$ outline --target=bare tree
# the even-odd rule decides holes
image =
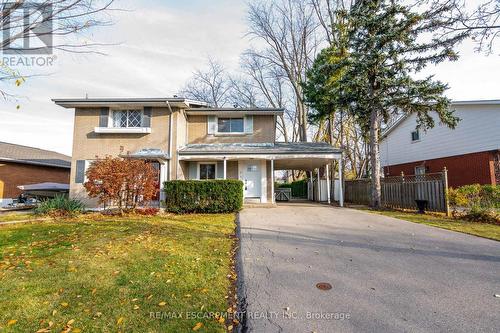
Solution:
[[[486,52],[488,54],[493,53],[495,40],[500,36],[500,0],[489,0],[479,6],[469,14],[465,13],[460,10],[461,6],[457,6],[458,10],[458,15],[461,23],[458,27],[458,29],[467,30],[475,41],[477,41],[478,45],[477,50]]]
[[[284,115],[278,119],[277,128],[282,138],[285,142],[296,141],[297,137],[295,135],[289,136],[289,128],[295,128],[294,123],[296,119],[295,114],[291,109],[290,105],[294,104],[290,97],[293,96],[293,92],[286,76],[282,69],[274,64],[259,56],[255,50],[248,50],[241,56],[241,66],[244,73],[249,79],[249,83],[258,93],[257,97],[261,105],[284,109]],[[292,133],[296,133],[294,130]]]
[[[307,141],[308,116],[308,108],[305,103],[301,84],[305,81],[305,74],[312,62],[316,53],[319,41],[317,34],[318,23],[313,8],[302,0],[277,0],[272,2],[262,1],[253,2],[249,4],[248,18],[249,22],[249,35],[265,45],[263,49],[253,51],[254,55],[281,69],[286,76],[294,92],[295,106],[295,115],[299,138],[299,141]]]
[[[55,50],[76,53],[101,53],[97,48],[105,44],[85,42],[79,39],[83,34],[102,26],[107,26],[112,23],[108,15],[109,11],[116,10],[111,7],[115,0],[63,0],[25,1],[0,0],[0,7],[2,14],[0,21],[0,32],[2,36],[1,49],[4,55],[14,56],[51,54]],[[36,75],[35,73],[22,73],[2,61],[0,72],[0,81],[4,82],[15,81],[16,85],[20,85],[28,77]],[[5,97],[12,95],[1,88],[0,93]],[[39,43],[29,43],[35,40]]]
[[[212,58],[209,58],[205,69],[196,69],[192,77],[181,91],[182,94],[186,97],[206,102],[215,107],[223,107],[230,102],[230,90],[231,86],[230,82],[230,78],[224,66],[220,63]]]

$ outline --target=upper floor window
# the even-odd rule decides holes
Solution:
[[[411,132],[411,138],[412,142],[419,141],[420,139],[420,134],[418,130],[416,130]]]
[[[243,133],[244,131],[244,119],[242,118],[218,118],[218,128],[217,132],[222,133]]]
[[[137,128],[142,126],[142,110],[114,110],[113,113],[113,127],[124,128]]]

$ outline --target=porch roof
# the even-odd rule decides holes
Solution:
[[[119,156],[126,158],[139,159],[159,160],[162,161],[169,160],[170,158],[169,154],[157,148],[146,148],[135,152],[127,154],[123,154]]]
[[[278,143],[232,143],[210,144],[190,144],[179,150],[179,155],[225,155],[266,154],[291,155],[298,154],[300,155],[309,154],[313,155],[318,154],[341,154],[342,150],[331,146],[327,143],[319,142],[308,142],[288,143],[280,142]]]

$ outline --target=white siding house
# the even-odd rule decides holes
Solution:
[[[402,119],[386,130],[380,145],[381,157],[381,163],[386,174],[395,175],[401,172],[412,174],[422,172],[438,172],[437,166],[445,166],[449,169],[458,164],[470,165],[476,169],[479,163],[487,164],[483,168],[491,168],[482,176],[484,180],[489,177],[495,179],[495,165],[500,149],[500,100],[486,101],[453,102],[452,107],[455,111],[455,115],[461,119],[454,131],[441,123],[435,114],[435,127],[427,130],[420,130],[416,133],[416,115],[411,115]],[[478,162],[478,159],[484,159],[479,153],[487,154],[487,161]],[[481,180],[472,179],[471,182],[489,183]],[[457,183],[467,183],[469,181],[457,179]]]

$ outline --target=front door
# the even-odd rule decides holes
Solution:
[[[256,198],[261,196],[261,169],[259,161],[249,161],[244,163],[243,164],[244,168],[242,174],[243,174],[244,190],[244,197],[254,197]]]

